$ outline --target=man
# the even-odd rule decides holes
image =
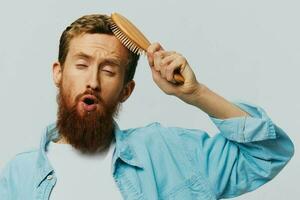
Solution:
[[[135,84],[133,79],[138,57],[125,48],[112,33],[109,27],[109,17],[102,15],[88,15],[80,18],[67,27],[60,38],[58,61],[53,64],[53,77],[58,90],[58,118],[56,123],[48,126],[43,134],[40,149],[19,154],[6,166],[0,178],[0,200],[15,199],[131,199],[216,199],[234,197],[253,190],[270,180],[283,168],[293,155],[293,144],[283,130],[276,126],[262,109],[252,105],[231,103],[219,96],[197,81],[194,73],[184,57],[176,52],[166,51],[157,43],[151,45],[147,51],[148,60],[151,68],[153,79],[162,91],[169,95],[173,95],[185,102],[201,109],[209,115],[221,132],[214,137],[209,137],[205,131],[168,127],[155,123],[143,127],[121,131],[113,119],[117,114],[120,104],[128,99],[134,89]],[[179,70],[185,80],[182,85],[174,84],[174,72]]]

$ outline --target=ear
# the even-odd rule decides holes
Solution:
[[[134,80],[129,81],[124,87],[121,95],[120,101],[122,102],[122,103],[126,101],[132,93],[135,87],[135,83]]]
[[[59,87],[60,81],[61,83],[62,73],[62,68],[60,63],[59,62],[55,62],[52,67],[53,78],[54,84],[55,82],[56,87]]]

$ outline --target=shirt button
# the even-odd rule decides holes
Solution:
[[[53,179],[53,175],[48,175],[47,178],[47,180],[49,180]]]

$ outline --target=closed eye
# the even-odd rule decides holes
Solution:
[[[114,72],[109,70],[103,69],[101,70],[106,74],[110,76],[112,76],[116,73]]]
[[[76,67],[79,69],[83,69],[89,67],[87,65],[83,64],[76,64]]]
[[[101,68],[101,72],[102,70],[105,74],[110,75],[114,75],[116,70],[115,68],[117,67],[111,65],[105,64],[107,65],[103,65]]]

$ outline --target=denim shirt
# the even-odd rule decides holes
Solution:
[[[251,115],[251,117],[241,117],[222,120],[221,119],[211,118],[221,132],[213,137],[201,130],[187,129],[172,127],[165,127],[156,122],[144,127],[125,130],[115,129],[116,147],[112,160],[112,174],[124,199],[133,200],[137,199],[142,200],[168,199],[177,200],[188,200],[193,199],[210,200],[234,197],[253,190],[270,180],[284,167],[293,155],[294,151],[293,144],[283,130],[274,124],[261,108],[247,104],[236,104]],[[0,177],[0,200],[48,200],[57,179],[56,174],[46,155],[47,146],[50,141],[58,138],[58,133],[54,123],[47,127],[43,135],[39,149],[18,154],[5,168]]]

